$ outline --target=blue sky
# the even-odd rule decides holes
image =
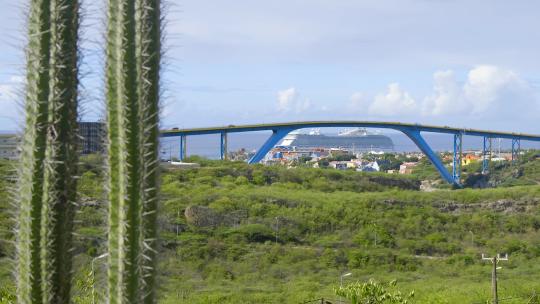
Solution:
[[[540,32],[540,1],[376,0],[372,1],[326,0],[221,1],[195,0],[170,1],[166,11],[167,48],[163,76],[164,89],[162,125],[184,127],[303,120],[388,120],[539,133],[538,122],[540,115]],[[0,0],[0,108],[0,129],[13,129],[22,117],[17,105],[22,84],[24,63],[24,6],[5,0]],[[96,119],[102,115],[103,104],[102,91],[103,1],[84,1],[83,51],[84,57],[82,89],[85,119]]]

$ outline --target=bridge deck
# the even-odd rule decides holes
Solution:
[[[198,135],[211,134],[230,133],[284,129],[289,129],[292,131],[297,129],[308,128],[333,127],[357,127],[380,128],[400,130],[414,130],[424,132],[429,132],[478,136],[483,136],[497,138],[518,139],[536,141],[540,141],[540,135],[534,134],[519,133],[484,130],[443,126],[426,125],[395,122],[363,121],[307,121],[303,122],[278,123],[260,124],[236,125],[182,129],[177,129],[163,130],[161,133],[163,137],[168,137],[184,135]]]

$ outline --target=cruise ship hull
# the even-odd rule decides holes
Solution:
[[[360,136],[331,136],[319,134],[320,135],[300,134],[291,134],[284,138],[280,145],[285,146],[308,148],[340,148],[356,150],[393,150],[394,145],[391,139],[388,136],[371,134]]]

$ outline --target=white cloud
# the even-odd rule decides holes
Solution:
[[[434,115],[471,114],[476,116],[483,115],[490,115],[513,112],[518,104],[525,106],[534,106],[536,102],[531,86],[516,73],[510,70],[491,65],[480,65],[470,70],[465,81],[462,85],[457,81],[454,72],[450,70],[444,71],[438,71],[433,74],[434,82],[433,93],[429,95],[424,99],[423,110],[423,114],[428,115]]]
[[[434,114],[432,115],[453,114],[458,113],[462,111],[466,108],[466,104],[463,95],[462,89],[456,79],[454,72],[450,70],[440,71],[435,72],[433,77],[434,79],[433,93],[424,99],[423,109],[423,113],[427,115]]]
[[[373,101],[369,107],[369,115],[385,116],[408,115],[414,113],[417,109],[417,102],[412,98],[408,92],[403,90],[398,83],[392,83],[388,85],[387,93],[376,95]]]
[[[17,97],[17,92],[20,86],[24,79],[22,77],[16,76],[12,76],[7,83],[0,83],[0,100],[4,104],[9,101],[14,101]]]
[[[289,111],[294,103],[298,97],[297,90],[293,87],[289,88],[281,91],[278,91],[277,96],[278,94],[278,110],[283,111]]]
[[[413,118],[420,118],[420,114],[426,119],[431,117],[439,122],[443,116],[450,121],[478,119],[487,120],[507,119],[515,120],[523,120],[538,119],[537,113],[540,109],[540,93],[527,81],[511,70],[492,65],[480,65],[468,70],[464,81],[459,81],[457,75],[451,70],[444,70],[436,71],[433,75],[433,87],[432,92],[428,94],[418,104],[408,91],[396,83],[389,84],[386,92],[370,97],[362,92],[356,92],[352,94],[348,105],[352,111],[366,113],[373,117],[393,117],[399,120]]]
[[[22,119],[23,115],[21,109],[18,103],[21,97],[20,94],[24,82],[24,78],[17,76],[12,76],[5,82],[0,84],[0,108],[2,109],[2,113],[0,113],[0,129],[7,130],[11,130],[15,129],[14,124],[18,123]]]
[[[278,91],[277,96],[277,110],[284,112],[288,112],[293,110],[298,113],[308,110],[311,106],[311,102],[308,98],[302,99],[300,95],[294,86],[289,88],[284,90]]]
[[[482,113],[487,111],[491,108],[501,107],[501,103],[514,103],[519,101],[528,94],[529,88],[528,84],[518,76],[515,72],[495,66],[487,65],[482,65],[471,70],[468,74],[467,82],[463,89],[465,97],[470,104],[473,113]],[[507,98],[509,100],[502,100]]]
[[[17,101],[19,100],[21,89],[25,78],[18,76],[11,76],[8,81],[4,83],[0,83],[0,106],[4,109],[9,111],[7,112],[13,112],[17,107]],[[4,111],[4,116],[6,113]]]

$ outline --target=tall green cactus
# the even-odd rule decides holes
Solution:
[[[72,243],[72,233],[74,209],[76,198],[77,138],[77,97],[78,81],[77,44],[78,40],[79,10],[78,1],[62,0],[31,0],[29,22],[29,37],[27,51],[26,124],[22,140],[17,202],[19,208],[17,234],[17,294],[19,303],[69,303],[71,287]]]
[[[110,303],[155,303],[155,262],[157,227],[158,165],[159,76],[161,27],[160,0],[109,0],[109,15],[106,76],[107,80],[108,179],[109,201],[109,239],[108,298]]]
[[[143,121],[143,162],[144,166],[143,191],[143,214],[144,240],[145,244],[143,254],[143,298],[145,304],[153,304],[156,300],[155,290],[157,241],[157,218],[159,187],[159,98],[160,92],[159,85],[160,81],[161,47],[161,5],[160,0],[141,0],[141,7],[140,44],[140,85],[139,89],[141,101]]]

